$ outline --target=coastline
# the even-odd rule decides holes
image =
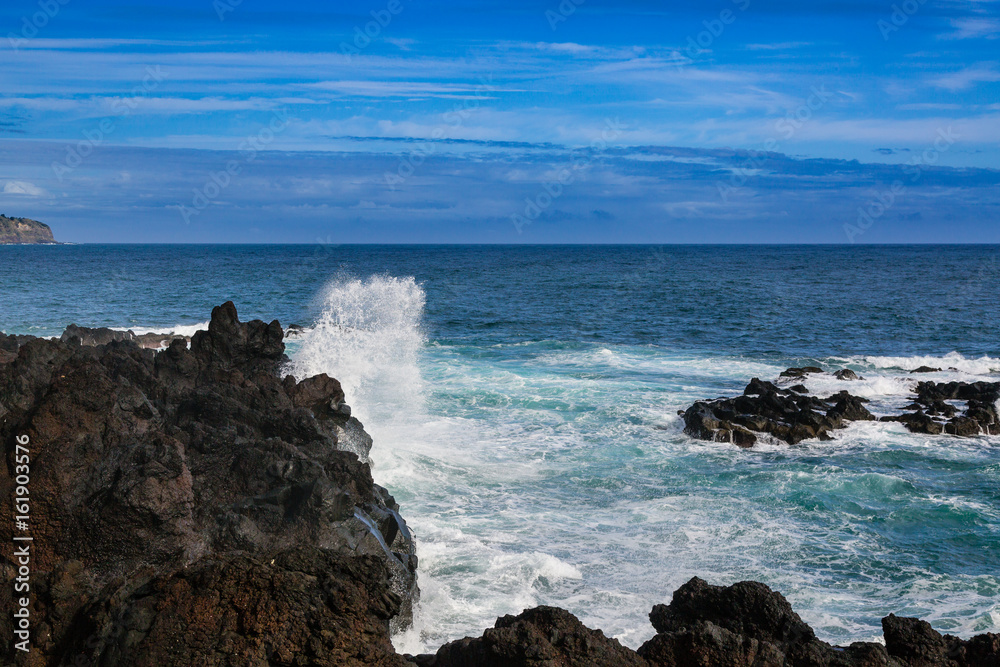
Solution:
[[[230,589],[211,583],[218,596],[209,615],[185,619],[174,614],[182,605],[206,603],[171,593],[194,583],[238,581],[250,591],[308,573],[322,561],[339,590],[353,589],[336,612],[300,625],[271,625],[268,632],[286,641],[304,641],[349,610],[353,628],[364,628],[364,635],[325,635],[323,653],[314,655],[313,664],[388,664],[432,666],[490,664],[535,664],[541,658],[575,664],[685,665],[699,660],[721,665],[758,664],[920,665],[927,664],[985,665],[1000,654],[1000,635],[984,635],[966,643],[942,636],[914,619],[885,618],[886,644],[856,644],[841,650],[819,641],[781,596],[754,582],[717,589],[695,579],[674,593],[672,605],[654,608],[650,618],[658,634],[636,652],[585,627],[567,611],[544,607],[500,620],[479,639],[447,643],[433,656],[399,656],[389,642],[390,632],[406,624],[420,570],[402,508],[372,480],[367,458],[372,442],[347,407],[339,382],[325,376],[279,380],[284,334],[278,322],[240,322],[231,303],[215,309],[207,332],[197,333],[190,343],[178,338],[164,351],[142,350],[134,340],[87,340],[70,334],[65,340],[6,340],[15,357],[0,365],[0,390],[5,408],[0,427],[6,443],[23,431],[37,447],[89,438],[117,462],[117,474],[133,479],[124,497],[116,490],[102,504],[140,513],[127,538],[100,506],[75,515],[36,498],[48,527],[34,576],[43,581],[33,611],[49,634],[49,664],[55,664],[76,650],[114,661],[121,654],[120,619],[148,608],[147,594],[135,597],[139,588],[156,591],[159,608],[142,639],[128,645],[128,651],[151,662],[170,658],[219,655],[225,646],[204,643],[197,624],[241,611]],[[211,429],[240,448],[264,446],[269,455],[243,470],[243,478],[222,483],[253,491],[248,502],[223,493],[228,518],[193,540],[191,524],[201,512],[194,447],[205,454]],[[225,414],[233,410],[248,427],[247,414],[285,414],[286,430],[296,432],[294,448],[319,464],[320,478],[274,472],[274,448],[261,438],[274,428],[228,440]],[[85,525],[98,534],[114,529],[114,540],[155,537],[164,547],[107,558],[102,548],[88,551],[65,541]],[[34,465],[32,479],[75,506],[65,493],[76,493],[59,474],[60,458],[84,454],[69,447]],[[128,435],[172,423],[162,434],[178,444],[160,444],[137,460],[129,451]],[[247,656],[263,654],[258,631],[242,630],[228,640]],[[303,600],[287,599],[263,623],[286,617]],[[253,507],[285,507],[277,524]],[[296,584],[303,599],[314,599],[309,577]],[[92,386],[104,386],[108,396],[100,406],[90,396]],[[208,410],[194,408],[184,397],[198,396]],[[361,645],[365,656],[334,652]],[[27,378],[34,389],[18,388],[15,378]],[[75,411],[78,426],[60,423]],[[166,470],[148,468],[157,459]],[[750,617],[769,620],[748,625]]]

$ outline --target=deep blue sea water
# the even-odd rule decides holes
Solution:
[[[806,383],[815,392],[847,390],[869,397],[876,413],[905,404],[915,378],[906,372],[922,364],[949,369],[920,379],[1000,379],[1000,246],[825,247],[775,246],[542,247],[344,246],[323,243],[310,246],[0,246],[0,331],[57,336],[68,323],[188,333],[203,325],[214,305],[233,299],[242,316],[305,325],[308,334],[289,343],[290,372],[303,375],[324,371],[341,379],[355,410],[377,442],[372,454],[375,479],[393,492],[419,539],[422,598],[414,629],[396,638],[398,648],[415,653],[490,626],[497,616],[542,603],[562,606],[633,647],[653,635],[647,611],[694,574],[720,584],[755,578],[781,590],[823,639],[840,643],[880,637],[879,619],[888,612],[925,617],[941,630],[963,635],[1000,629],[1000,437],[911,436],[899,424],[854,424],[830,442],[740,450],[727,444],[695,441],[683,434],[677,412],[698,399],[739,393],[752,376],[772,379],[791,364],[855,369],[867,379],[850,383],[813,375]]]

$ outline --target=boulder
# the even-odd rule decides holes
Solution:
[[[517,616],[505,616],[497,620],[494,628],[487,629],[480,638],[466,638],[444,645],[433,655],[410,657],[411,661],[420,667],[624,667],[646,667],[647,663],[632,650],[622,646],[617,640],[606,637],[603,632],[585,627],[576,616],[562,609],[542,606],[525,611]]]
[[[112,342],[130,341],[135,340],[136,336],[132,331],[119,331],[106,328],[95,328],[81,327],[71,323],[62,334],[60,340],[65,343],[69,343],[75,339],[82,345],[89,346],[106,345]]]

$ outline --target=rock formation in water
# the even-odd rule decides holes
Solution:
[[[753,378],[746,388],[742,396],[697,402],[682,414],[685,424],[685,433],[701,439],[733,443],[741,447],[751,447],[757,442],[759,433],[766,433],[789,444],[796,444],[807,439],[831,439],[830,431],[843,428],[851,421],[876,419],[863,404],[868,401],[844,391],[823,399],[798,392],[805,387],[780,388],[773,383]]]
[[[30,535],[30,653],[17,652],[12,595],[0,595],[0,661],[3,665],[141,667],[176,665],[261,666],[518,667],[999,667],[1000,635],[985,634],[966,641],[938,633],[922,620],[890,616],[882,620],[886,645],[863,643],[838,648],[819,640],[781,595],[754,581],[721,588],[693,578],[649,614],[656,634],[636,652],[586,626],[566,610],[544,606],[501,618],[480,637],[449,642],[432,655],[400,656],[390,642],[390,627],[404,623],[416,593],[414,542],[389,492],[374,483],[366,459],[372,442],[347,406],[339,381],[322,375],[300,381],[279,376],[285,350],[279,323],[240,322],[232,303],[214,309],[209,329],[156,353],[121,332],[73,328],[59,341],[0,335],[0,436],[6,464],[0,474],[0,512],[11,518],[17,482],[15,436],[30,437],[30,529],[13,534]],[[772,411],[786,405],[829,418],[864,418],[864,406],[841,394],[823,402],[798,401],[798,393],[755,380],[744,396]],[[922,403],[963,397],[970,402],[988,399],[993,388],[928,384],[919,392]],[[0,558],[4,578],[13,581],[20,567],[9,546]]]
[[[8,362],[0,366],[0,434],[6,464],[0,483],[2,514],[12,517],[15,486],[15,436],[30,437],[30,502],[31,654],[14,651],[12,595],[0,596],[0,663],[39,665],[81,664],[134,665],[403,664],[389,641],[390,621],[404,619],[415,595],[414,543],[390,493],[374,483],[366,459],[372,443],[359,421],[350,417],[339,382],[323,375],[301,381],[278,375],[285,356],[279,323],[240,322],[232,302],[215,309],[208,329],[157,354],[125,339],[85,347],[77,335],[66,341],[6,337],[0,343]],[[18,568],[7,548],[1,563],[5,580],[11,581]]]
[[[43,223],[26,218],[14,217],[9,217],[0,214],[0,244],[52,244],[56,243],[50,227]]]
[[[811,396],[803,384],[782,388],[773,383],[753,378],[741,396],[697,402],[681,413],[685,424],[684,432],[699,439],[733,443],[741,447],[752,447],[763,432],[791,445],[810,439],[830,440],[832,431],[846,427],[851,421],[869,421],[877,419],[864,405],[868,400],[843,391],[825,398]],[[902,422],[910,432],[970,436],[985,434],[1000,434],[1000,415],[995,404],[1000,397],[1000,383],[976,382],[970,383],[958,382],[940,383],[922,381],[916,384],[914,403],[906,407],[912,412],[880,417],[880,421]],[[817,367],[789,368],[780,376],[794,381],[824,370]],[[840,380],[860,380],[854,371],[843,369],[832,374]],[[965,401],[964,411],[946,401]]]
[[[481,638],[460,640],[441,647],[436,654],[407,658],[420,667],[624,667],[644,665],[650,667],[997,667],[1000,663],[1000,634],[984,634],[967,641],[938,633],[922,620],[892,616],[882,619],[886,645],[860,642],[839,648],[818,639],[812,629],[801,620],[784,597],[758,582],[741,582],[728,587],[713,586],[696,577],[676,591],[669,605],[655,605],[649,617],[657,634],[634,652],[598,631],[588,629],[573,615],[561,609],[542,607],[499,619],[495,627],[486,631]]]

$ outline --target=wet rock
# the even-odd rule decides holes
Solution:
[[[851,369],[842,369],[835,372],[834,375],[837,379],[842,380],[850,381],[857,380],[863,380],[864,378],[860,376]]]
[[[71,323],[65,330],[60,339],[63,343],[68,343],[75,339],[79,340],[79,344],[89,346],[105,345],[112,342],[131,341],[136,339],[135,334],[131,331],[117,331],[106,328],[95,328],[81,327]]]
[[[209,329],[156,354],[126,337],[91,346],[78,344],[81,332],[95,342],[102,339],[77,326],[64,341],[35,339],[19,346],[15,360],[0,366],[0,436],[6,464],[0,472],[0,509],[12,515],[14,435],[30,435],[32,454],[33,581],[41,587],[33,602],[33,665],[79,664],[78,655],[89,664],[118,665],[213,664],[294,664],[293,655],[316,665],[399,664],[389,645],[390,623],[404,623],[416,594],[414,543],[391,495],[373,482],[369,466],[359,458],[372,444],[360,423],[339,410],[345,398],[337,380],[324,376],[298,381],[277,375],[285,358],[279,322],[240,322],[232,302],[214,309]],[[0,636],[12,636],[11,596],[0,596]],[[11,643],[0,647],[0,664],[16,664]],[[5,575],[13,565],[8,551],[0,559]],[[303,598],[294,600],[280,591],[286,585]],[[112,636],[124,618],[125,637]]]
[[[758,582],[741,582],[729,587],[713,586],[698,578],[694,578],[675,592],[671,604],[654,606],[649,618],[658,634],[637,651],[651,665],[662,667],[684,667],[689,665],[782,667],[786,665],[892,665],[884,648],[876,644],[856,644],[846,649],[838,649],[817,639],[811,628],[801,620],[784,597]]]
[[[734,443],[742,447],[752,447],[758,440],[757,433],[767,433],[789,444],[795,444],[810,439],[831,439],[830,431],[845,427],[847,421],[870,420],[875,418],[863,405],[864,399],[842,392],[826,399],[801,394],[777,387],[774,383],[753,378],[746,388],[742,396],[697,402],[683,414],[686,433],[700,439]]]
[[[934,419],[920,410],[919,409],[916,413],[882,417],[879,421],[891,421],[903,423],[910,432],[923,434],[936,435],[944,432],[944,424]]]
[[[403,667],[410,664],[396,654],[386,629],[388,620],[400,611],[400,598],[389,590],[389,576],[382,559],[370,556],[357,557],[314,547],[298,547],[261,559],[238,555],[205,557],[189,567],[129,583],[110,598],[88,605],[74,622],[65,651],[66,664],[77,664],[99,655],[102,665],[299,665]]]
[[[176,340],[182,341],[186,344],[190,342],[190,337],[168,334],[149,333],[135,336],[135,340],[142,348],[157,350],[166,348]]]
[[[822,368],[811,366],[805,367],[795,367],[789,368],[780,373],[780,377],[798,378],[802,378],[809,374],[814,373],[818,374],[824,372]]]
[[[945,426],[945,432],[954,435],[966,437],[976,436],[981,434],[983,430],[979,423],[974,419],[966,417],[957,417],[949,421]]]
[[[1000,396],[1000,383],[980,382],[969,383],[961,382],[941,383],[922,381],[916,387],[916,400],[905,408],[914,412],[908,414],[885,417],[884,421],[896,421],[904,423],[911,432],[933,434],[946,433],[962,437],[973,437],[984,433],[995,434],[1000,433],[1000,418],[995,405]],[[946,401],[966,401],[966,409],[960,415],[961,409]]]
[[[939,372],[943,369],[926,366],[921,366],[917,368],[910,371],[911,374],[928,373]]]
[[[487,629],[480,638],[466,638],[442,646],[436,654],[411,657],[412,662],[421,667],[544,667],[644,667],[648,664],[632,650],[622,646],[617,640],[606,637],[601,631],[588,629],[573,614],[561,609],[550,607],[539,607],[525,611],[517,616],[505,616],[497,620],[494,628]]]

